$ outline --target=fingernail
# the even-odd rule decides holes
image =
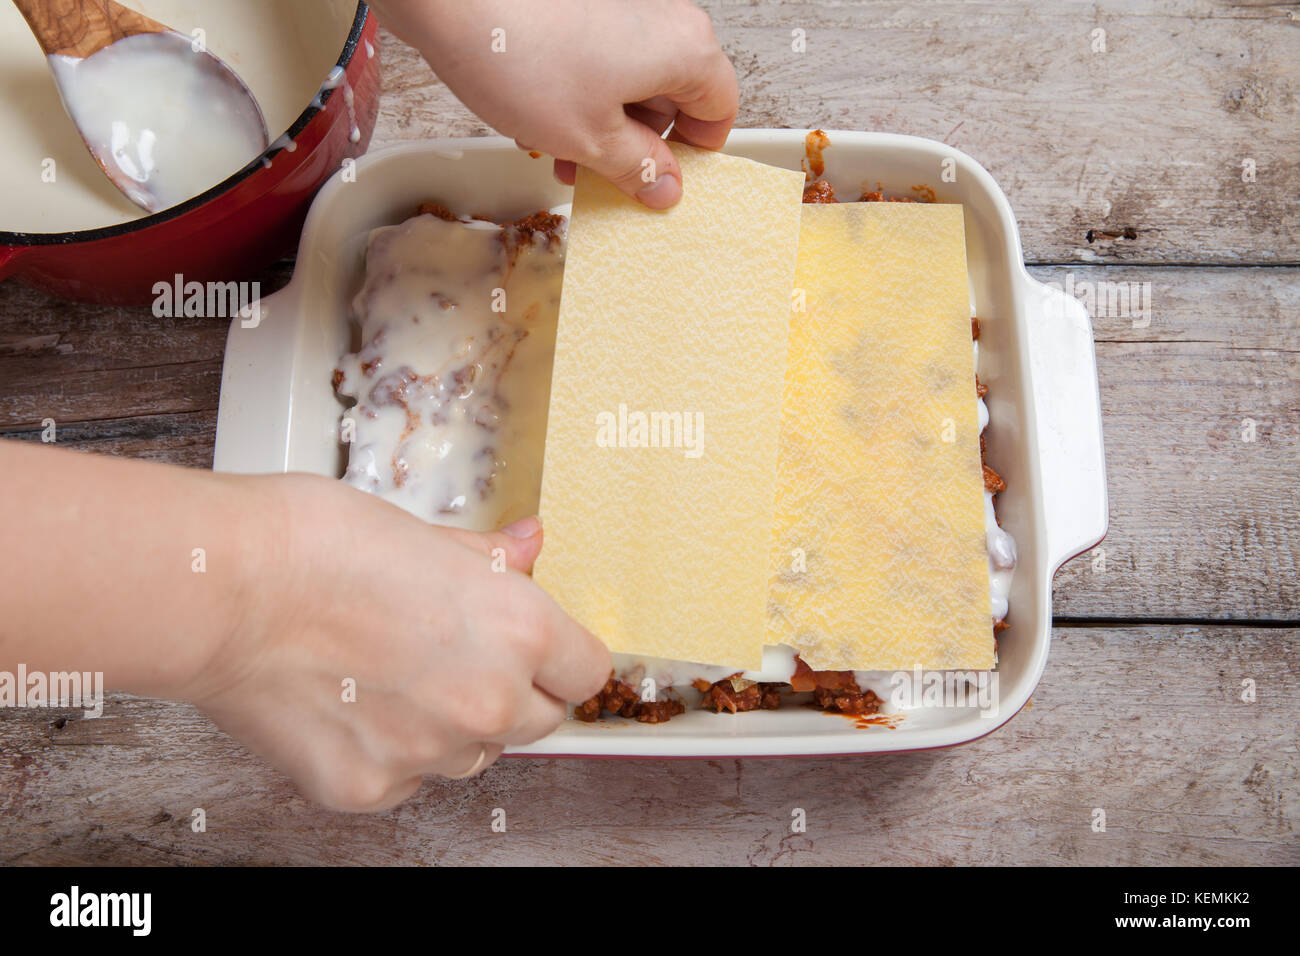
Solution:
[[[651,208],[660,209],[668,208],[679,200],[681,195],[681,182],[675,177],[668,173],[660,176],[652,183],[644,187],[636,193],[636,197],[639,201]]]
[[[536,516],[531,516],[519,520],[502,529],[502,533],[517,539],[529,539],[538,534],[542,529],[542,524],[540,518]]]

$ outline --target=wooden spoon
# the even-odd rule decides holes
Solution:
[[[267,149],[269,140],[264,119],[252,93],[227,64],[180,33],[113,0],[13,0],[46,54],[66,109],[92,155],[111,182],[133,202],[151,212],[170,207],[216,184]]]

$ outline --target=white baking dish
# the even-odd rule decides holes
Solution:
[[[1107,504],[1097,376],[1089,316],[1079,301],[1030,278],[1024,268],[1018,229],[1007,199],[988,173],[969,157],[939,142],[891,134],[831,131],[825,174],[842,199],[855,199],[863,186],[905,196],[921,183],[932,187],[939,201],[964,203],[968,260],[974,301],[981,319],[980,378],[989,388],[988,461],[1009,484],[998,498],[998,516],[1020,547],[1010,602],[1009,629],[1000,635],[997,706],[984,716],[975,708],[930,707],[908,710],[896,726],[857,726],[849,719],[798,706],[732,715],[692,710],[660,726],[610,718],[591,724],[569,720],[548,738],[514,752],[541,755],[705,757],[840,754],[935,748],[971,741],[1001,726],[1025,704],[1043,672],[1051,636],[1051,579],[1063,561],[1100,541],[1107,527]],[[553,180],[549,159],[535,160],[503,138],[433,140],[380,150],[357,161],[354,182],[337,175],[319,192],[306,222],[292,283],[262,303],[260,322],[254,329],[233,321],[225,356],[214,469],[246,473],[303,471],[338,477],[345,463],[337,432],[342,408],[331,387],[332,369],[350,342],[349,302],[363,280],[365,241],[371,228],[403,221],[422,200],[438,199],[459,212],[511,219],[568,201],[572,191]],[[725,151],[777,166],[800,169],[806,130],[736,130]]]

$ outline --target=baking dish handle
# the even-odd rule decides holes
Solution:
[[[1025,274],[1028,308],[1028,352],[1036,418],[1036,435],[1044,501],[1046,547],[1051,575],[1067,560],[1097,544],[1105,536],[1108,525],[1108,505],[1097,366],[1090,318],[1082,302],[1062,290],[1040,283]]]

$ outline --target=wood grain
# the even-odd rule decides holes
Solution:
[[[947,142],[982,163],[1005,190],[1021,224],[1027,258],[1033,262],[1300,263],[1300,99],[1300,29],[1293,4],[1109,0],[868,2],[714,2],[703,2],[740,78],[742,127],[822,127],[907,133]],[[414,52],[385,36],[385,107],[375,134],[375,147],[412,137],[480,135],[491,132],[434,79]],[[791,50],[795,29],[806,31],[807,53]],[[1106,53],[1093,52],[1093,30],[1105,30]],[[1244,161],[1254,160],[1255,183],[1242,182]]]
[[[176,422],[201,419],[207,432],[213,432],[228,323],[217,319],[154,316],[149,309],[62,303],[39,292],[10,283],[0,285],[0,437],[39,433],[42,421],[53,417],[64,441],[75,443],[109,438],[119,428],[146,444],[133,446],[155,458],[162,458],[170,440],[163,428],[120,424],[134,417],[182,416]],[[287,283],[293,267],[287,263],[269,269],[257,280],[267,296]],[[206,459],[193,461],[206,467],[211,465],[210,447]],[[92,428],[67,429],[72,425],[98,423]],[[151,433],[157,443],[148,446]]]
[[[1068,563],[1055,580],[1055,613],[1074,617],[1272,620],[1300,621],[1300,271],[1288,269],[1091,268],[1067,270],[1073,289],[1088,283],[1150,283],[1149,327],[1135,328],[1133,318],[1102,313],[1094,316],[1112,526],[1100,550]],[[1037,278],[1066,285],[1067,269],[1034,269]]]
[[[1028,709],[996,733],[963,747],[936,752],[839,759],[660,761],[506,760],[470,782],[429,782],[415,799],[376,817],[338,814],[308,806],[282,776],[253,759],[188,705],[115,697],[97,721],[39,711],[0,710],[0,863],[517,864],[800,864],[1024,863],[1245,865],[1299,863],[1296,722],[1300,698],[1300,630],[1144,627],[1121,630],[1057,628],[1047,673]],[[791,834],[791,811],[806,810],[808,833]],[[207,833],[191,832],[191,813],[198,806],[206,812]],[[1256,703],[1239,700],[1245,678],[1255,680]],[[495,808],[505,810],[506,833],[490,830]],[[1106,811],[1105,833],[1091,830],[1095,808]]]

